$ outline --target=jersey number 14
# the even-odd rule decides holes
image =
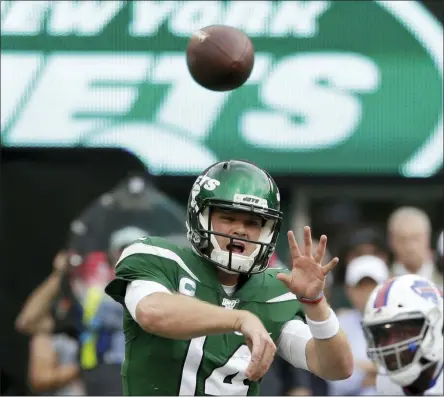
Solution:
[[[248,395],[249,385],[244,383],[247,379],[245,372],[249,364],[251,356],[249,348],[245,345],[241,345],[223,366],[215,369],[205,381],[205,386],[204,394],[209,395]],[[196,391],[198,372],[203,358],[204,350],[203,349],[207,336],[196,338],[191,340],[182,373],[179,395],[195,395]]]

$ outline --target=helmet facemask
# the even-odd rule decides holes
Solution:
[[[363,326],[368,345],[368,355],[370,359],[378,363],[385,369],[388,376],[397,383],[403,386],[411,384],[414,380],[418,378],[422,371],[435,363],[425,359],[424,354],[429,343],[428,338],[432,337],[430,331],[433,327],[429,320],[420,313],[413,313],[408,316],[403,316],[403,318],[393,322],[370,325]],[[389,344],[383,342],[391,335],[403,335],[396,338],[400,340]]]
[[[188,225],[189,233],[191,233],[190,240],[194,248],[202,256],[223,270],[230,273],[237,274],[252,274],[262,272],[268,267],[269,259],[274,251],[277,238],[280,227],[281,213],[277,210],[269,209],[253,204],[235,203],[229,200],[206,200],[198,209],[193,218],[197,220],[191,229],[190,224],[193,220],[189,216]],[[257,215],[263,219],[263,223],[258,240],[250,240],[240,236],[230,235],[214,231],[211,220],[213,211],[221,209],[236,212],[242,212]],[[234,241],[239,241],[256,245],[256,249],[248,256],[233,252],[231,248],[225,250],[220,246],[215,236],[221,236],[229,239],[229,243],[227,247],[232,247]]]

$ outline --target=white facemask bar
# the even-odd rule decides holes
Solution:
[[[256,266],[251,269],[257,256],[261,250],[261,245],[256,243],[256,249],[248,256],[247,256],[231,252],[231,268],[243,272],[248,272],[250,269],[254,272]],[[210,254],[211,259],[218,263],[223,268],[228,268],[229,262],[230,252],[224,250],[220,247],[214,234],[210,232],[210,241],[213,246],[213,250]],[[261,228],[261,233],[257,241],[261,243],[268,244],[270,243],[273,237],[273,227],[276,220],[270,219],[266,219],[265,225]],[[199,220],[201,227],[206,231],[208,227],[209,213],[209,208],[205,208],[205,210],[199,214]],[[209,232],[213,231],[213,226],[211,223]],[[231,272],[227,270],[228,272],[237,274],[237,271]],[[266,246],[263,246],[262,250],[266,250]]]
[[[368,342],[370,347],[367,350],[369,358],[380,363],[379,364],[386,369],[389,374],[396,374],[403,371],[417,363],[421,358],[421,344],[425,337],[430,325],[428,320],[424,318],[424,323],[420,332],[417,336],[395,343],[381,347],[375,347],[373,335],[370,330],[371,326],[365,326]],[[416,347],[415,354],[411,362],[406,365],[402,365],[401,356],[402,353],[407,350],[411,350],[412,346]],[[390,356],[391,355],[395,355],[397,363],[397,370],[391,370],[386,366],[385,357]]]

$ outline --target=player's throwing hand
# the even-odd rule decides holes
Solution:
[[[288,239],[292,262],[292,270],[291,274],[280,273],[277,277],[280,280],[298,297],[302,297],[308,299],[316,299],[321,295],[324,289],[325,279],[328,273],[335,267],[339,260],[336,257],[323,267],[322,263],[326,249],[327,239],[326,235],[322,235],[317,249],[313,256],[312,249],[312,240],[310,227],[304,226],[304,239],[305,251],[303,255],[299,248],[292,231],[288,231]]]
[[[243,334],[246,340],[246,343],[251,352],[251,361],[245,373],[250,381],[258,381],[263,377],[270,367],[273,361],[276,350],[276,347],[271,337],[258,317],[247,311],[241,311],[242,315],[237,327],[239,332]]]

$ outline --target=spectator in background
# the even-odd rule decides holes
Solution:
[[[335,283],[332,288],[330,301],[334,309],[345,308],[350,308],[351,305],[347,296],[345,287],[345,276],[347,265],[354,259],[364,255],[369,255],[376,256],[388,264],[389,256],[389,250],[386,243],[386,239],[382,231],[375,227],[365,226],[352,230],[344,236],[341,242],[338,254],[340,261],[336,267],[334,273]]]
[[[29,365],[29,381],[33,391],[39,394],[63,396],[74,395],[84,395],[84,389],[83,384],[80,378],[80,368],[78,364],[78,344],[76,340],[68,335],[63,333],[54,333],[54,320],[49,314],[41,319],[34,330],[30,344]]]
[[[54,395],[84,395],[83,383],[80,379],[80,371],[78,363],[78,347],[76,330],[68,321],[64,321],[67,308],[66,301],[56,300],[61,290],[64,277],[68,266],[67,253],[59,252],[55,257],[53,263],[53,271],[29,296],[16,320],[16,330],[31,336],[29,354],[29,382],[33,391],[39,394]]]
[[[378,257],[386,263],[388,262],[389,254],[389,250],[387,245],[385,242],[383,233],[376,228],[372,227],[364,227],[366,228],[361,228],[354,231],[350,234],[348,242],[347,252],[344,258],[346,264],[350,263],[354,259],[366,255],[370,255]]]
[[[53,272],[29,297],[16,321],[16,328],[20,331],[32,335],[30,346],[29,371],[30,384],[35,392],[58,395],[122,395],[120,368],[124,357],[123,310],[121,306],[104,294],[104,287],[113,276],[113,268],[108,261],[108,254],[101,252],[92,252],[81,258],[71,257],[66,252],[62,251],[55,256]],[[127,245],[135,239],[131,238]]]
[[[123,395],[120,373],[122,363],[124,359],[124,349],[125,343],[123,329],[123,308],[104,293],[104,287],[114,276],[113,264],[109,263],[107,253],[99,252],[92,252],[85,256],[84,262],[71,272],[70,283],[76,301],[78,325],[80,330],[79,341],[79,358],[82,375],[87,395]]]
[[[389,271],[385,262],[376,256],[364,255],[353,259],[346,266],[345,279],[346,289],[346,293],[351,303],[353,308],[349,310],[339,312],[338,317],[340,325],[349,340],[354,358],[355,369],[351,377],[347,379],[339,381],[329,382],[329,395],[372,395],[376,394],[375,384],[376,382],[376,368],[372,362],[367,358],[367,345],[361,322],[366,303],[372,291],[376,288],[377,284],[385,281],[389,276]]]
[[[436,266],[433,262],[433,251],[431,247],[431,223],[426,213],[418,208],[412,207],[400,207],[391,214],[389,218],[387,227],[388,231],[388,241],[393,254],[392,272],[394,276],[410,273],[419,275],[439,285],[443,285],[443,279]]]

